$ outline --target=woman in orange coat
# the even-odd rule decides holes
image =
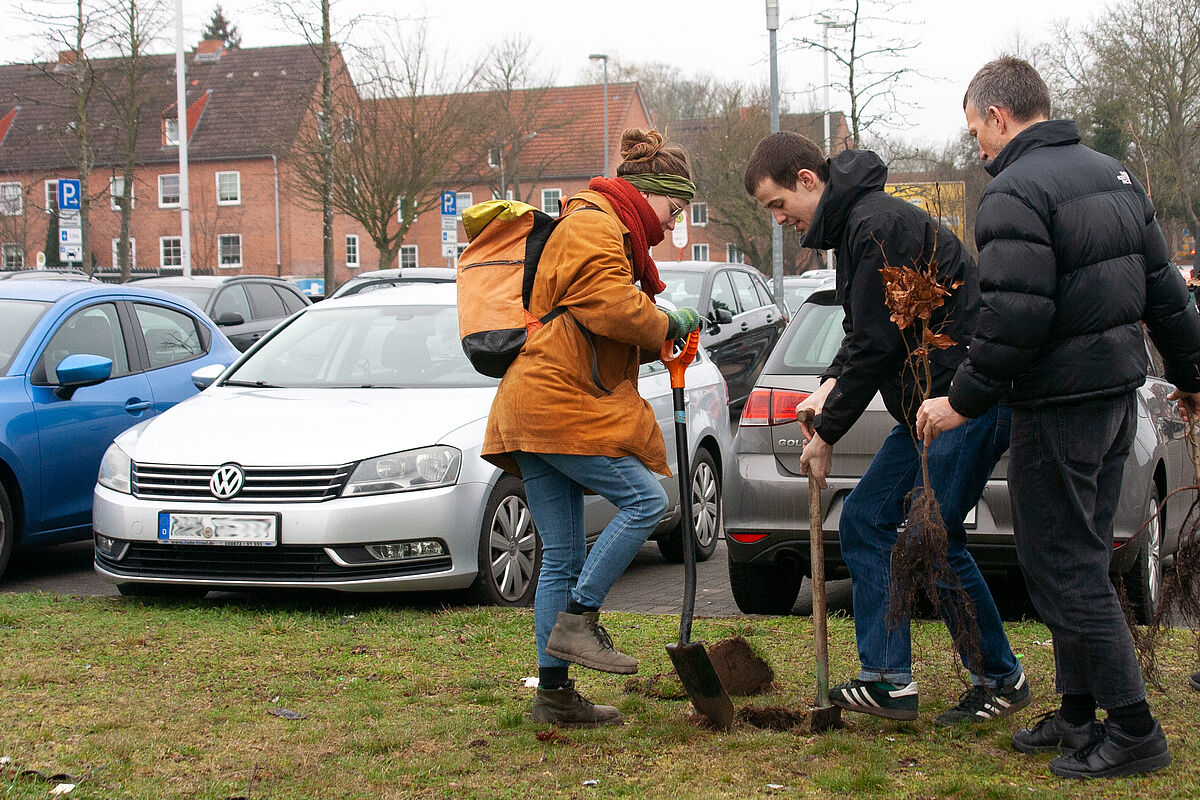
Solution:
[[[615,674],[637,672],[637,660],[616,650],[598,618],[604,597],[667,511],[667,496],[653,472],[669,476],[664,441],[652,411],[636,390],[639,364],[658,358],[663,343],[696,330],[700,320],[694,308],[665,313],[654,304],[654,296],[664,288],[648,249],[661,240],[694,195],[686,153],[679,147],[666,145],[659,132],[630,129],[623,133],[616,179],[598,177],[563,205],[563,217],[544,248],[530,297],[529,312],[539,318],[558,306],[568,310],[531,335],[500,383],[489,418],[482,456],[523,478],[528,504],[542,543],[542,564],[534,603],[539,682],[532,718],[562,726],[593,726],[620,722],[616,708],[594,705],[580,696],[568,676],[568,661]],[[620,509],[588,553],[585,540],[583,497],[585,488],[605,498]]]

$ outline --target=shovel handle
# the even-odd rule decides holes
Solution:
[[[660,355],[669,372],[671,388],[684,389],[684,375],[688,366],[692,363],[698,350],[699,330],[697,329],[688,334],[683,348],[677,355],[675,351],[675,340],[668,341],[663,344]]]
[[[809,495],[810,548],[812,607],[817,686],[817,708],[829,707],[828,692],[828,652],[823,541],[821,490],[816,481],[809,478],[807,482]],[[797,411],[798,421],[811,426],[814,416],[812,408]]]

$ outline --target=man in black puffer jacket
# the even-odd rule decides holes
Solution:
[[[971,81],[964,102],[967,124],[993,179],[982,196],[976,221],[983,301],[975,336],[946,397],[925,402],[918,415],[918,432],[927,440],[982,413],[1003,397],[1014,407],[1008,473],[1018,557],[1035,607],[1052,632],[1061,708],[1013,735],[1012,745],[1021,752],[1072,751],[1049,762],[1055,775],[1084,778],[1146,773],[1168,765],[1171,757],[1163,731],[1150,713],[1134,646],[1118,598],[1108,577],[1113,541],[1112,521],[1136,424],[1135,389],[1145,381],[1147,356],[1141,321],[1163,357],[1184,415],[1200,414],[1200,318],[1177,269],[1172,264],[1150,200],[1132,173],[1115,160],[1082,146],[1073,121],[1051,120],[1047,85],[1026,61],[1006,56],[984,66]],[[1109,712],[1104,726],[1094,720],[1097,705]]]
[[[908,624],[891,629],[886,622],[891,581],[890,556],[905,516],[904,499],[922,481],[913,425],[921,396],[906,360],[916,346],[914,325],[903,333],[889,317],[881,267],[924,267],[935,261],[940,284],[962,283],[935,312],[930,326],[948,335],[957,345],[932,352],[933,395],[944,394],[974,330],[979,298],[976,266],[957,238],[920,208],[884,192],[887,170],[875,153],[848,150],[827,161],[816,143],[795,133],[778,132],[763,139],[755,149],[745,173],[745,188],[781,223],[805,234],[803,246],[818,249],[836,248],[837,293],[845,311],[844,339],[818,390],[797,407],[817,412],[802,457],[803,471],[825,489],[834,447],[879,391],[897,423],[842,508],[839,526],[840,549],[851,574],[855,625],[861,669],[857,678],[830,689],[830,700],[842,708],[895,719],[916,719],[918,707],[917,687],[913,678]],[[973,603],[981,641],[981,663],[967,663],[975,680],[956,705],[935,719],[937,724],[977,723],[1009,715],[1030,703],[1030,690],[1008,642],[992,596],[967,548],[963,517],[977,503],[994,466],[1007,445],[1008,411],[995,405],[947,441],[938,441],[929,451],[930,479],[948,531],[948,559]]]

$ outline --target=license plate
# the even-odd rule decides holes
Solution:
[[[274,515],[225,515],[159,512],[158,541],[162,543],[249,546],[275,546],[278,542],[278,517]]]

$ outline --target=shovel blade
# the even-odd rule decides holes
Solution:
[[[817,733],[829,730],[842,728],[841,715],[841,708],[837,706],[814,707],[810,712],[810,733]]]
[[[686,644],[667,644],[666,649],[695,709],[708,718],[717,729],[728,730],[734,721],[734,708],[707,653],[703,642],[690,642]]]

